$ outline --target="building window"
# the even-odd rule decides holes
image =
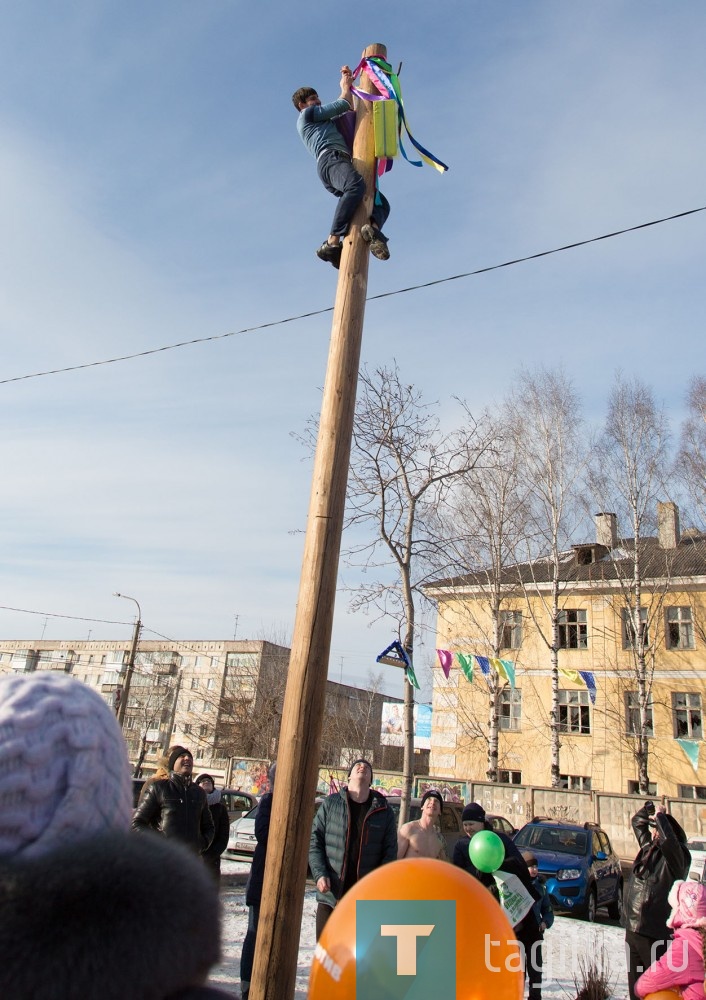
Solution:
[[[576,691],[564,689],[560,689],[558,693],[559,703],[559,732],[583,735],[590,735],[590,700],[588,691]]]
[[[521,719],[521,690],[516,688],[514,689],[505,687],[500,694],[498,722],[500,730],[508,730],[519,731]]]
[[[522,641],[522,611],[501,611],[500,615],[501,633],[501,647],[505,649],[519,649]]]
[[[679,785],[679,798],[686,798],[706,800],[706,786],[690,785]]]
[[[589,776],[563,775],[560,774],[560,787],[568,790],[591,791],[591,779]]]
[[[185,723],[183,726],[183,732],[187,735],[191,734],[191,730],[192,728],[191,723]]]
[[[211,706],[208,701],[203,701],[202,704],[202,712],[207,712],[210,710]]]
[[[639,781],[635,780],[628,780],[627,785],[627,790],[628,794],[639,795],[640,793]],[[658,794],[656,782],[648,782],[648,795],[656,797]]]
[[[683,692],[672,692],[672,704],[674,716],[674,738],[702,739],[701,695],[697,693]]]
[[[558,629],[559,649],[588,649],[586,610],[568,609],[559,612],[557,621]]]
[[[199,736],[203,737],[206,736],[208,729],[207,725],[203,724],[199,726]]]
[[[191,680],[190,686],[192,690],[197,689],[199,685],[199,678],[195,677],[192,677]]]
[[[498,772],[498,782],[505,784],[514,784],[518,785],[522,783],[521,771],[504,770],[500,769]]]
[[[623,608],[621,613],[622,615],[622,643],[623,649],[634,649],[636,645],[636,640],[632,608]],[[648,614],[648,609],[644,607],[640,607],[640,623],[644,626],[643,631],[643,642],[644,646],[649,646],[649,631],[647,626]]]
[[[639,694],[635,691],[626,691],[625,696],[626,734],[629,736],[637,736],[641,733],[640,720]],[[654,737],[653,718],[653,707],[651,697],[648,701],[646,713],[645,735],[649,737]]]
[[[667,647],[671,649],[695,649],[691,607],[686,607],[672,607],[666,609],[666,631]]]
[[[206,686],[207,690],[213,690],[215,686],[215,681],[213,677],[207,679]]]

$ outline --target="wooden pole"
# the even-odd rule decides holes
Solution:
[[[318,774],[320,744],[354,414],[367,285],[369,248],[360,235],[360,228],[370,216],[374,194],[375,161],[371,103],[357,100],[357,118],[352,161],[366,181],[366,196],[344,241],[332,325],[330,349],[322,404],[296,616],[280,734],[278,761],[250,1000],[291,1000],[294,996],[308,854]],[[362,55],[386,57],[386,46],[378,44],[367,47]],[[360,88],[372,93],[373,86],[365,77]]]

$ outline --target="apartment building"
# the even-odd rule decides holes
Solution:
[[[596,515],[596,538],[562,553],[558,621],[558,714],[561,784],[566,788],[628,793],[638,791],[637,736],[642,730],[637,678],[635,621],[639,621],[649,695],[645,714],[650,794],[706,799],[703,711],[706,694],[706,536],[693,531],[680,535],[678,511],[674,503],[659,504],[659,534],[639,541],[639,618],[635,615],[634,540],[618,538],[615,514]],[[499,653],[490,649],[489,635],[500,636],[500,657],[512,664],[513,683],[503,675],[499,697],[498,780],[512,784],[550,785],[551,781],[550,713],[553,704],[550,612],[552,582],[546,559],[507,568],[489,600],[488,574],[481,572],[432,584],[425,590],[438,603],[437,646],[452,665],[447,678],[441,669],[434,669],[431,772],[466,779],[484,779],[488,753],[489,682],[477,665],[472,682],[459,666],[458,654],[482,666]]]

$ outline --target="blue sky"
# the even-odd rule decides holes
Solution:
[[[297,135],[290,95],[299,85],[315,86],[325,100],[337,96],[340,65],[355,64],[367,43],[384,42],[392,64],[403,63],[401,81],[412,132],[452,168],[445,176],[398,161],[383,183],[391,203],[389,263],[371,262],[368,293],[373,295],[464,272],[706,205],[705,6],[700,2],[457,2],[342,8],[335,5],[169,0],[14,4],[2,1],[0,114],[0,322],[3,379],[135,353],[194,338],[214,336],[333,305],[336,272],[316,259],[313,250],[327,234],[334,206]],[[292,437],[319,408],[330,330],[328,314],[125,362],[1,384],[0,605],[44,612],[36,616],[0,610],[0,636],[11,638],[129,637],[133,605],[111,596],[116,589],[139,599],[147,628],[173,639],[233,638],[255,638],[286,634],[293,626],[311,471],[310,460]],[[508,381],[522,364],[562,364],[581,392],[589,419],[599,419],[616,368],[646,380],[678,421],[687,378],[704,370],[704,262],[706,212],[526,264],[372,302],[366,312],[362,361],[372,367],[398,361],[403,375],[454,420],[453,395],[465,396],[478,409],[499,404]],[[338,597],[330,676],[350,682],[364,680],[382,648],[395,636],[390,626],[348,614],[345,593]],[[127,622],[122,626],[49,618],[46,613]],[[427,631],[419,659],[431,661],[434,635]]]

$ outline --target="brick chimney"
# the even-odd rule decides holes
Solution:
[[[658,538],[660,547],[664,549],[672,549],[676,548],[680,540],[679,511],[675,502],[658,502],[657,507],[658,531]]]
[[[615,513],[599,513],[595,515],[596,539],[597,543],[604,546],[607,550],[612,550],[616,548],[618,543],[617,534],[617,519]]]

